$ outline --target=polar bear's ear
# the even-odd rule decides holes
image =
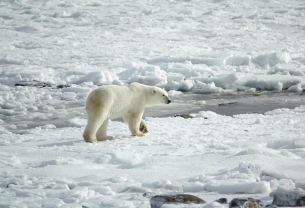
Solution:
[[[152,89],[151,93],[153,96],[156,92],[156,90],[154,89]]]

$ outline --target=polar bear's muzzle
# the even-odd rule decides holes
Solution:
[[[167,104],[170,104],[171,102],[172,101],[168,98]]]

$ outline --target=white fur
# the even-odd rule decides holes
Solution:
[[[166,91],[160,88],[152,86],[149,86],[137,83],[133,83],[128,86],[124,86],[110,85],[101,87],[92,91],[87,98],[86,107],[88,115],[88,122],[83,134],[84,140],[91,143],[94,142],[95,135],[98,141],[105,140],[113,138],[107,135],[107,130],[108,120],[121,117],[126,121],[133,136],[145,136],[139,129],[140,125],[146,124],[142,120],[142,116],[146,105],[167,104],[171,102]]]

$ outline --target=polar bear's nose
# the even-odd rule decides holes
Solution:
[[[171,99],[170,101],[169,99],[167,104],[171,103]]]

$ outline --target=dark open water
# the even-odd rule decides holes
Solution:
[[[287,108],[292,109],[297,107],[301,105],[305,105],[305,93],[275,92],[252,93],[248,93],[240,92],[242,93],[230,94],[210,94],[206,95],[200,94],[185,94],[181,96],[172,98],[173,102],[171,104],[167,105],[154,106],[146,108],[144,115],[146,117],[163,117],[172,116],[176,114],[182,114],[197,113],[200,111],[212,111],[218,114],[229,116],[240,114],[265,113],[265,112],[280,108]],[[200,104],[199,101],[204,101],[207,103],[204,105]]]

